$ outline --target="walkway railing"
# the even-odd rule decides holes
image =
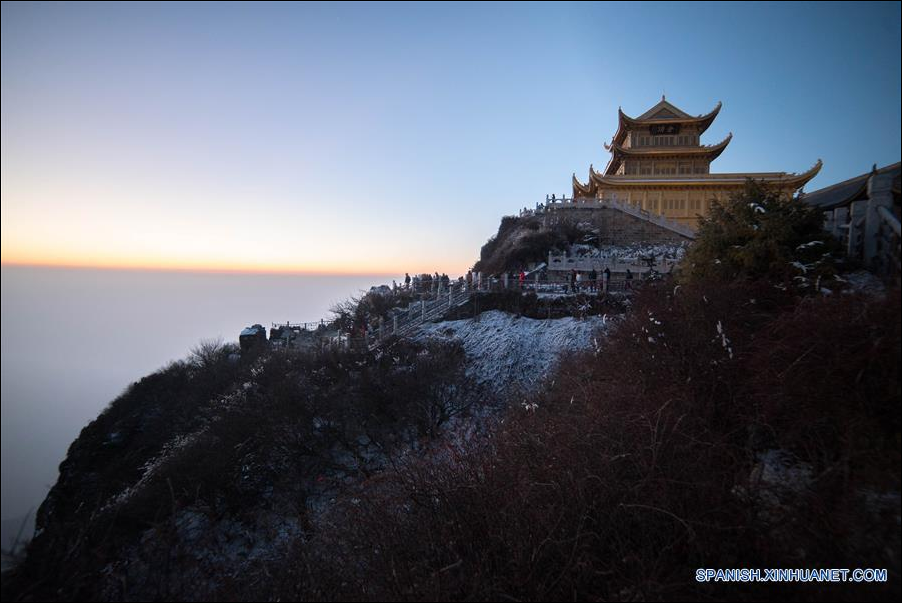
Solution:
[[[865,266],[886,278],[899,278],[900,271],[900,219],[894,212],[893,182],[898,172],[888,171],[877,172],[876,168],[868,178],[864,197],[823,211],[824,219],[824,229],[840,240],[848,256],[860,260]]]
[[[366,335],[366,343],[371,348],[377,347],[383,340],[393,336],[403,336],[411,333],[421,324],[437,319],[453,308],[464,304],[468,301],[475,290],[472,286],[456,281],[451,283],[446,287],[438,286],[432,299],[424,299],[412,302],[404,309],[396,309],[389,320],[381,319],[376,327],[369,330]]]
[[[649,270],[649,259],[618,256],[569,256],[563,253],[557,253],[549,252],[547,264],[549,271],[557,272],[574,270],[588,272],[595,270],[600,273],[606,268],[610,269],[615,274],[625,275],[628,270],[638,276]],[[655,256],[652,261],[654,262],[652,266],[659,272],[670,272],[680,262],[680,258]]]
[[[657,213],[647,211],[635,205],[612,199],[584,198],[574,198],[563,197],[554,199],[546,198],[546,204],[537,204],[534,210],[524,208],[520,212],[520,216],[534,215],[553,212],[559,210],[586,208],[608,208],[620,211],[649,222],[676,233],[689,239],[695,240],[696,233],[694,229]]]
[[[325,321],[298,323],[273,323],[274,328],[282,327],[318,335],[307,341],[318,348],[364,346],[372,350],[377,348],[385,341],[393,337],[410,335],[425,323],[437,320],[453,309],[465,304],[476,294],[507,291],[532,292],[541,295],[571,294],[604,295],[611,292],[627,292],[640,286],[643,279],[639,274],[634,281],[616,273],[613,278],[605,280],[602,275],[591,281],[587,279],[572,281],[569,277],[548,279],[546,274],[540,279],[540,272],[535,272],[522,280],[512,275],[488,276],[474,274],[472,280],[436,284],[420,283],[419,287],[399,288],[395,292],[415,292],[423,298],[411,301],[406,308],[394,308],[389,316],[369,325],[364,333],[353,334],[330,329]]]
[[[878,269],[887,276],[898,276],[902,271],[902,235],[900,235],[900,221],[886,206],[879,206],[877,212],[880,222],[876,235],[877,241],[875,257],[880,265]]]
[[[593,282],[587,279],[575,281],[565,280],[539,280],[535,277],[522,280],[505,275],[490,277],[477,277],[471,282],[454,282],[446,289],[439,288],[433,299],[413,301],[406,309],[399,309],[389,318],[380,320],[377,324],[371,326],[363,337],[348,336],[345,340],[348,344],[366,345],[370,349],[376,349],[384,341],[394,336],[403,336],[412,334],[422,324],[437,320],[454,308],[464,305],[476,294],[507,291],[534,292],[540,295],[559,294],[583,294],[600,296],[612,292],[628,292],[641,286],[644,279],[638,275],[634,280],[620,277],[606,280],[601,276]],[[650,277],[658,277],[660,273],[653,271]]]
[[[296,323],[288,322],[280,323],[272,322],[272,328],[276,329],[281,328],[300,331],[314,331],[326,327],[325,319],[321,319],[320,321],[306,322],[300,322]]]

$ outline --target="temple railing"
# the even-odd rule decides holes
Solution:
[[[534,211],[526,208],[520,210],[519,216],[537,215],[562,210],[576,209],[607,208],[614,209],[669,230],[694,241],[696,234],[695,229],[686,225],[670,219],[665,216],[645,210],[635,205],[612,199],[600,199],[592,197],[584,197],[570,198],[566,197],[556,198],[546,197],[546,204],[537,203]]]
[[[902,235],[900,235],[900,220],[886,206],[881,206],[876,209],[881,222],[876,233],[877,242],[875,257],[879,264],[878,268],[885,276],[896,277],[902,272]]]
[[[620,273],[605,279],[601,273],[594,281],[587,278],[578,280],[536,272],[521,280],[515,276],[505,274],[493,276],[474,274],[472,281],[453,281],[449,286],[435,293],[433,298],[411,302],[407,308],[396,308],[390,316],[376,321],[368,326],[364,333],[343,333],[339,341],[344,346],[365,346],[372,351],[394,336],[406,336],[412,334],[424,323],[438,321],[450,311],[465,304],[476,295],[505,291],[533,292],[539,295],[575,294],[579,293],[599,296],[617,292],[628,294],[648,279],[660,278],[660,272],[653,269],[646,274],[636,274],[635,279],[626,278]]]
[[[401,336],[410,334],[424,323],[437,320],[452,309],[467,302],[475,291],[475,284],[452,280],[447,286],[440,285],[434,290],[432,299],[423,299],[411,302],[406,308],[395,308],[389,318],[379,319],[375,324],[369,325],[366,330],[358,340],[371,349],[378,347],[383,341],[393,336]],[[353,342],[354,338],[350,336],[346,341]]]
[[[654,264],[650,267],[647,259],[639,257],[635,258],[615,256],[569,256],[564,253],[549,252],[547,264],[549,271],[569,271],[574,270],[584,272],[595,271],[600,272],[607,268],[613,273],[625,274],[628,270],[636,274],[641,274],[653,268],[661,272],[670,272],[679,262],[681,258],[671,257],[661,257],[657,256],[653,258]]]
[[[280,323],[272,322],[272,328],[277,329],[282,328],[297,331],[315,331],[325,327],[325,320],[321,319],[320,321],[302,322],[293,323],[289,322]]]
[[[596,279],[590,280],[583,274],[573,280],[569,273],[545,271],[544,264],[522,278],[513,274],[490,275],[472,272],[466,280],[461,279],[435,285],[419,283],[419,286],[393,288],[391,295],[410,291],[421,298],[410,301],[406,307],[394,307],[386,316],[373,321],[363,329],[352,332],[337,330],[324,321],[301,323],[273,323],[274,328],[289,329],[295,333],[308,333],[309,337],[278,339],[270,339],[270,345],[276,348],[292,348],[325,349],[335,347],[365,347],[373,351],[390,338],[412,335],[422,324],[439,320],[456,308],[465,304],[477,295],[505,291],[533,292],[539,295],[584,294],[601,296],[609,293],[622,292],[628,294],[632,289],[637,288],[647,279],[660,278],[660,272],[654,268],[637,271],[634,278],[629,278],[622,272],[612,270],[612,275],[606,279],[600,271]]]
[[[858,259],[867,267],[883,277],[898,278],[902,272],[900,242],[900,220],[893,210],[894,204],[892,190],[893,177],[899,172],[875,172],[868,179],[865,197],[836,206],[823,212],[825,230],[841,241],[847,256]]]

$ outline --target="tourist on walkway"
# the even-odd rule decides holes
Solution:
[[[609,289],[611,274],[609,267],[606,267],[603,272],[603,290],[606,294]]]
[[[411,278],[409,274],[410,273],[405,273],[405,281],[404,279],[405,285],[405,289],[410,289],[411,282]]]
[[[625,287],[627,290],[631,290],[632,286],[633,274],[630,269],[626,269],[625,283]]]
[[[597,290],[597,286],[598,274],[595,268],[593,267],[589,274],[589,281],[590,291],[594,292]]]

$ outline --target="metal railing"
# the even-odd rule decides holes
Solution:
[[[450,310],[467,302],[475,290],[472,286],[455,280],[446,286],[440,283],[434,292],[432,299],[424,299],[413,301],[404,309],[397,309],[388,320],[380,319],[376,325],[371,325],[365,336],[366,344],[371,348],[377,347],[384,340],[393,336],[402,336],[410,333],[423,323],[438,319]]]
[[[276,329],[280,328],[303,331],[315,331],[326,326],[325,319],[321,319],[320,321],[302,322],[293,323],[291,322],[278,323],[274,322],[271,323],[272,328]]]

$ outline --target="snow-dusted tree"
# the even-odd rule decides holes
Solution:
[[[797,197],[789,197],[750,179],[741,191],[733,194],[724,202],[714,202],[708,217],[701,220],[696,238],[681,267],[681,278],[686,282],[704,279],[722,280],[726,281],[763,278],[805,289],[820,278],[833,276],[839,256],[838,245],[822,227],[822,215]]]

